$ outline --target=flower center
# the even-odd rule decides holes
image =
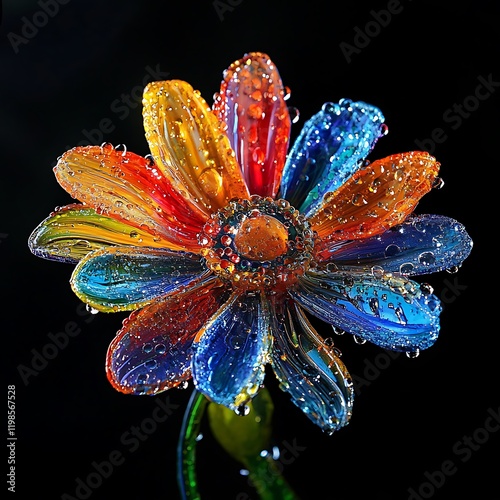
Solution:
[[[231,281],[233,285],[247,290],[266,289],[284,290],[295,283],[298,277],[308,269],[312,258],[311,254],[314,244],[314,236],[305,217],[301,214],[285,200],[275,200],[254,195],[249,199],[233,199],[228,205],[211,216],[199,237],[199,242],[208,267],[222,278]]]
[[[261,261],[273,260],[283,254],[288,250],[288,231],[284,224],[275,218],[271,216],[259,214],[258,216],[246,219],[241,225],[234,238],[234,246],[239,255],[249,259]]]

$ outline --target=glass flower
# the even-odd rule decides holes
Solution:
[[[238,411],[250,401],[263,385],[266,365],[271,366],[282,388],[312,421],[329,434],[349,422],[353,401],[353,383],[336,347],[313,328],[313,317],[383,348],[414,354],[431,346],[438,339],[441,303],[428,286],[412,281],[412,277],[460,266],[471,250],[472,242],[462,224],[446,216],[413,214],[419,199],[439,183],[439,162],[427,152],[417,151],[396,154],[369,162],[367,158],[379,138],[388,132],[381,111],[373,105],[343,99],[336,103],[327,103],[307,121],[290,148],[292,119],[286,102],[288,93],[274,64],[266,54],[253,51],[228,67],[211,107],[187,82],[176,80],[151,82],[144,90],[143,119],[150,154],[144,157],[110,145],[75,147],[59,157],[54,170],[58,183],[78,202],[57,209],[34,230],[29,239],[30,250],[37,256],[76,264],[70,282],[75,295],[91,307],[103,312],[132,311],[109,346],[106,363],[108,380],[119,392],[151,395],[193,381],[196,390],[213,402]]]

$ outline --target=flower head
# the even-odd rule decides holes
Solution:
[[[349,422],[354,393],[352,380],[333,343],[314,330],[309,315],[383,348],[414,353],[431,346],[438,338],[441,304],[430,288],[413,281],[411,277],[460,266],[472,248],[471,240],[461,223],[444,216],[412,214],[419,200],[439,182],[439,163],[429,153],[418,151],[396,154],[370,162],[366,159],[379,138],[388,132],[381,111],[373,105],[343,99],[338,103],[326,103],[305,125],[290,149],[291,119],[286,102],[287,90],[269,56],[254,51],[228,67],[212,107],[187,82],[176,80],[153,82],[145,87],[143,103],[144,126],[151,153],[145,157],[107,145],[72,148],[61,156],[53,170],[60,185],[79,202],[57,209],[34,230],[28,241],[32,252],[40,257],[75,263],[70,285],[78,297],[100,312],[132,311],[109,346],[106,364],[108,379],[119,392],[151,395],[193,380],[195,387],[211,401],[237,410],[252,399],[264,382],[265,366],[270,364],[281,386],[311,420],[330,433]]]

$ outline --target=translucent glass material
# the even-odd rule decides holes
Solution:
[[[173,190],[170,183],[151,161],[130,152],[116,150],[113,146],[108,144],[100,146],[77,147],[63,154],[59,159],[54,169],[56,177],[61,186],[74,198],[94,209],[98,213],[114,219],[152,235],[157,243],[161,242],[163,247],[182,250],[193,250],[198,248],[196,236],[200,229],[203,221],[194,211],[190,210],[181,196]]]
[[[461,265],[472,249],[472,242],[463,225],[453,219],[437,215],[416,215],[410,217],[404,222],[379,235],[363,239],[340,242],[331,241],[319,246],[316,256],[324,261],[319,267],[323,269],[336,269],[344,271],[352,270],[357,271],[365,270],[367,273],[378,272],[381,267],[386,272],[394,272],[406,275],[423,275],[457,267]]]
[[[438,298],[434,295],[421,290],[419,284],[404,278],[387,275],[370,276],[362,274],[338,273],[310,275],[301,278],[299,288],[290,292],[296,301],[309,312],[322,320],[383,348],[398,351],[413,352],[430,347],[437,339],[440,327],[439,316],[442,309]]]
[[[339,351],[322,339],[310,323],[302,310],[289,300],[286,305],[278,304],[274,313],[272,326],[274,337],[272,357],[272,366],[282,389],[290,394],[294,403],[316,424],[328,433],[335,431],[349,422],[352,410],[354,391],[352,380],[345,366],[339,357]]]
[[[321,238],[327,241],[341,241],[364,238],[381,233],[397,224],[402,223],[415,208],[421,197],[430,191],[436,178],[440,165],[435,158],[425,152],[410,152],[390,156],[373,162],[365,166],[350,177],[340,188],[326,196],[323,205],[310,219],[311,224]]]
[[[276,196],[279,186],[289,144],[291,121],[285,99],[285,90],[276,67],[266,53],[252,52],[232,64],[225,72],[219,93],[215,96],[213,108],[216,115],[225,125],[226,132],[237,159],[250,193],[265,196]]]
[[[131,394],[150,395],[177,386],[191,378],[191,347],[196,334],[209,318],[217,311],[227,298],[224,288],[213,279],[174,295],[165,300],[160,300],[134,313],[125,321],[123,326],[109,346],[106,364],[107,378],[118,391]]]
[[[344,99],[337,103],[326,103],[319,112],[306,122],[299,136],[293,144],[285,165],[280,195],[306,215],[310,215],[320,207],[325,194],[336,190],[359,168],[361,163],[372,149],[377,141],[386,131],[383,125],[384,117],[378,108],[363,102],[354,102]]]
[[[212,401],[235,409],[244,404],[255,395],[264,379],[264,366],[268,358],[271,341],[269,326],[269,310],[260,294],[242,294],[235,292],[224,306],[210,320],[200,331],[193,347],[194,351],[192,367],[195,386]]]
[[[245,184],[233,150],[218,120],[199,92],[194,90],[188,83],[178,80],[160,82],[150,82],[144,91],[143,108],[144,127],[151,152],[159,169],[170,180],[176,191],[186,199],[192,209],[206,217],[226,205],[233,198],[248,198],[248,190]]]
[[[162,249],[119,247],[111,247],[88,254],[75,268],[70,281],[73,291],[84,302],[99,310],[107,312],[111,311],[132,310],[145,305],[156,298],[181,288],[203,274],[207,272],[197,254],[177,252]]]

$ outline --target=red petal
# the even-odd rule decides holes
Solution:
[[[226,133],[235,152],[245,180],[251,194],[276,197],[289,144],[291,122],[285,99],[285,91],[278,71],[266,53],[253,52],[236,61],[226,70],[219,94],[216,94],[213,109],[219,119],[225,123],[227,128]]]

